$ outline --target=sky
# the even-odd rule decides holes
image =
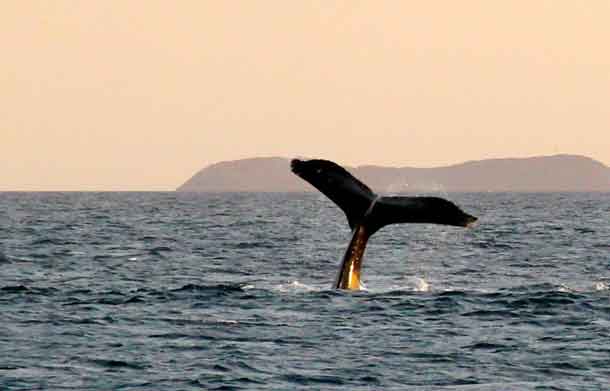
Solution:
[[[218,161],[260,156],[319,157],[350,165],[371,164],[395,166],[431,167],[487,158],[518,157],[564,153],[587,155],[610,166],[610,0],[402,1],[261,0],[257,1],[164,0],[40,1],[5,0],[0,17],[0,190],[173,190],[200,169]]]

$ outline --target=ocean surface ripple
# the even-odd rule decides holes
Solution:
[[[398,225],[385,228],[371,239],[363,267],[366,290],[354,293],[329,289],[350,234],[342,212],[320,194],[65,193],[0,193],[0,359],[0,390],[310,390],[610,390],[610,194],[591,193],[573,194],[453,194],[445,195],[481,219],[477,227],[468,230],[434,225]]]

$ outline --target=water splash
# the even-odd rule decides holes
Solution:
[[[296,280],[292,282],[287,284],[281,284],[277,285],[272,289],[282,292],[304,292],[321,291],[321,288],[305,284],[304,284]]]
[[[428,282],[424,279],[415,277],[415,284],[414,291],[421,292],[426,292],[430,291],[430,286]]]
[[[421,292],[431,292],[431,287],[429,283],[425,278],[417,277],[410,277],[406,279],[405,284],[391,286],[389,290],[396,291],[400,291]]]

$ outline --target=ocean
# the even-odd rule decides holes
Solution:
[[[0,390],[571,390],[610,390],[610,194],[598,193],[469,193],[444,195],[481,220],[474,229],[409,224],[386,227],[369,240],[362,274],[366,290],[351,292],[330,289],[350,235],[344,214],[321,194],[239,193],[207,194],[169,193],[0,193]]]

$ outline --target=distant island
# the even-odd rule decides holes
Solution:
[[[369,165],[345,168],[378,192],[385,193],[432,192],[583,192],[593,191],[610,192],[610,168],[595,160],[584,156],[572,155],[556,155],[526,158],[492,159],[466,162],[454,165],[433,168],[385,167]],[[314,188],[290,172],[290,159],[277,157],[260,157],[254,158],[221,162],[208,166],[197,173],[176,190],[182,192],[303,192],[314,191]]]

